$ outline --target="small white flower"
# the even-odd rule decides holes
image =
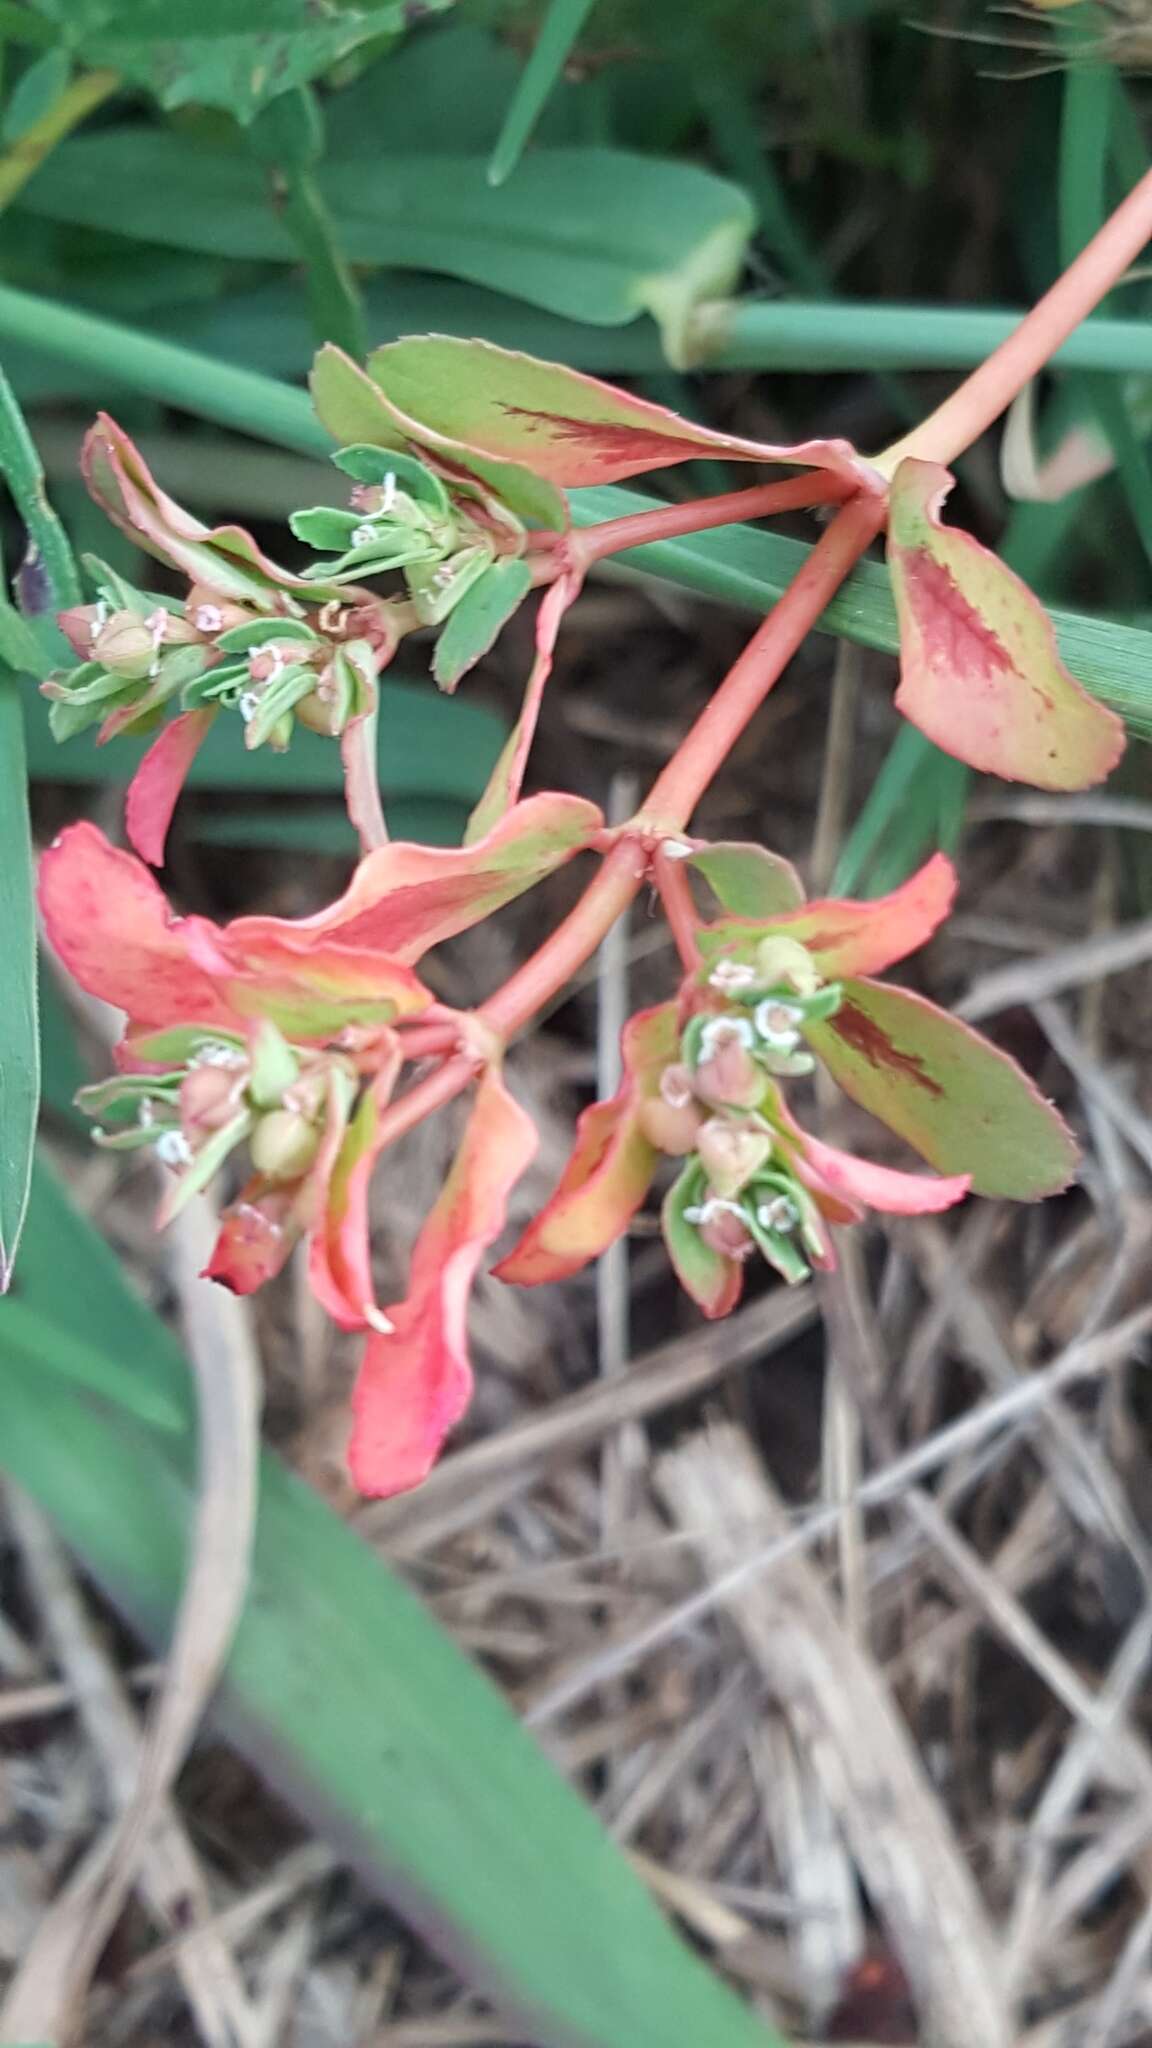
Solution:
[[[206,634],[215,634],[221,631],[223,624],[223,614],[220,608],[214,604],[203,603],[198,606],[195,612],[193,622],[197,630]]]
[[[379,530],[372,522],[366,521],[354,528],[350,536],[353,547],[360,548],[370,546],[380,538]]]
[[[191,1165],[193,1154],[183,1131],[173,1128],[163,1132],[156,1141],[154,1148],[157,1156],[166,1164],[174,1168],[182,1168]]]
[[[193,1053],[189,1061],[189,1067],[212,1067],[230,1069],[243,1067],[246,1063],[245,1055],[237,1048],[218,1041],[206,1041]]]
[[[709,986],[726,993],[732,992],[754,986],[757,978],[754,968],[749,965],[729,960],[721,960],[707,977]]]
[[[756,1034],[752,1023],[748,1018],[740,1016],[725,1016],[708,1019],[701,1030],[699,1055],[701,1064],[713,1055],[718,1046],[736,1041],[749,1050],[756,1045]]]
[[[795,1027],[804,1021],[804,1011],[770,997],[759,1004],[754,1013],[755,1028],[760,1040],[774,1051],[790,1053],[800,1045],[800,1031]]]

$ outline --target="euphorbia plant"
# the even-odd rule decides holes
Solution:
[[[1004,408],[1141,250],[1152,226],[1150,176],[1004,346],[902,443],[873,459],[834,439],[778,448],[709,431],[590,378],[477,342],[412,338],[378,350],[363,370],[331,348],[316,363],[314,402],[334,436],[350,502],[300,511],[291,525],[317,558],[299,574],[280,569],[238,527],[206,528],[163,495],[123,432],[103,418],[88,437],[85,468],[94,495],[118,525],[190,584],[183,600],[135,589],[94,561],[95,602],[61,619],[82,665],[48,684],[59,737],[100,719],[102,736],[158,728],[128,796],[127,831],[142,861],[77,825],[44,856],[41,897],[49,937],[82,984],[128,1012],[116,1078],[84,1093],[107,1145],[154,1147],[175,1174],[165,1214],[238,1153],[248,1164],[207,1271],[242,1292],[262,1284],[306,1238],[312,1287],[341,1327],[367,1332],[351,1447],[352,1473],[366,1493],[386,1494],[419,1482],[468,1401],[467,1297],[537,1140],[503,1075],[506,1045],[573,978],[645,882],[654,885],[679,951],[677,985],[625,1028],[621,1089],[585,1112],[557,1191],[495,1271],[523,1285],[572,1274],[622,1233],[663,1171],[663,1230],[675,1273],[708,1316],[727,1312],[757,1257],[791,1285],[835,1261],[834,1231],[873,1209],[906,1214],[941,1210],[971,1193],[1032,1200],[1068,1183],[1076,1150],[1058,1115],[1007,1056],[927,1000],[874,978],[924,943],[949,911],[956,878],[940,855],[886,899],[806,902],[796,871],[764,847],[703,843],[688,830],[701,794],[856,560],[886,528],[904,655],[897,707],[941,746],[979,768],[1052,789],[1078,789],[1106,777],[1123,748],[1122,726],[1063,668],[1043,609],[995,555],[940,520],[953,460]],[[594,563],[639,543],[803,506],[825,508],[826,531],[629,821],[608,830],[594,806],[560,793],[520,798],[528,753],[562,617]],[[158,864],[184,772],[211,720],[234,713],[246,744],[288,745],[297,719],[340,740],[363,858],[340,900],[303,921],[244,916],[224,926],[173,916],[143,861]],[[521,714],[460,850],[389,844],[375,780],[376,679],[404,637],[431,627],[436,680],[453,689],[532,590],[538,590],[537,651]],[[406,1299],[381,1309],[372,1290],[367,1184],[380,1155],[419,1120],[475,1087],[456,1165],[417,1240]],[[422,956],[580,854],[601,863],[571,912],[507,981],[468,1012],[437,1005],[414,970]],[[565,492],[707,454],[797,470],[785,480],[574,530]],[[793,1089],[817,1064],[934,1169],[911,1174],[837,1150],[806,1130]]]

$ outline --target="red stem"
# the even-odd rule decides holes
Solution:
[[[1047,293],[1039,300],[1014,331],[941,406],[874,462],[890,478],[900,460],[912,456],[948,464],[967,449],[1002,413],[1034,375],[1041,371],[1074,329],[1095,308],[1152,237],[1152,174],[1150,170]]]
[[[684,859],[669,852],[666,844],[657,846],[652,857],[652,875],[683,966],[687,973],[692,973],[700,966],[700,954],[697,939],[699,916],[692,894]]]
[[[783,670],[884,521],[885,500],[859,494],[842,507],[789,586],[742,653],[651,790],[641,813],[647,827],[672,838],[684,829],[699,798]]]
[[[628,515],[570,534],[564,554],[583,570],[612,554],[638,546],[677,538],[751,518],[771,516],[785,511],[841,502],[854,491],[850,480],[817,471],[766,485]]]

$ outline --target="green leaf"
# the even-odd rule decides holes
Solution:
[[[221,1728],[289,1801],[356,1847],[361,1873],[510,2014],[512,2028],[546,2048],[781,2048],[781,2042],[676,1937],[618,1848],[512,1715],[501,1696],[397,1577],[273,1457],[263,1459],[252,1585],[217,1704]],[[12,1350],[0,1372],[0,1442],[6,1469],[39,1499],[88,1570],[148,1641],[164,1646],[184,1570],[195,1486],[194,1431],[178,1439],[79,1389],[50,1365]],[[187,1380],[166,1331],[129,1291],[87,1222],[67,1210],[62,1195],[39,1176],[32,1234],[45,1255],[27,1275],[34,1306],[67,1330],[87,1326],[187,1406]],[[68,1258],[69,1287],[60,1287],[61,1257]]]
[[[648,311],[659,323],[670,360],[681,360],[689,315],[699,300],[726,293],[736,280],[753,224],[752,207],[740,189],[693,165],[595,147],[534,152],[510,184],[495,191],[486,183],[483,159],[434,155],[326,162],[317,179],[346,259],[354,263],[432,271],[478,283],[585,322],[616,327]],[[174,131],[126,126],[70,139],[40,168],[21,194],[21,210],[158,244],[261,261],[292,261],[296,252],[293,238],[269,207],[258,167],[236,153],[206,147]]]
[[[36,927],[34,905],[34,865],[29,824],[23,723],[19,683],[14,676],[0,669],[0,931],[3,935],[4,966],[0,979],[0,1294],[9,1286],[28,1197],[39,1100],[39,1034],[37,1013]]]
[[[24,70],[7,101],[0,124],[0,137],[6,145],[12,145],[37,123],[66,89],[71,71],[71,62],[67,52],[58,46],[44,52]]]
[[[793,864],[755,844],[718,842],[695,850],[688,865],[703,876],[722,907],[738,917],[750,919],[770,918],[799,907],[805,901],[805,891]]]
[[[449,692],[454,689],[459,681],[491,647],[504,626],[526,597],[532,585],[531,570],[522,559],[509,557],[494,563],[474,582],[450,614],[441,631],[433,654],[432,669],[438,685]]]
[[[310,0],[259,0],[259,28],[252,28],[253,9],[248,0],[210,0],[204,6],[181,0],[84,0],[74,8],[69,0],[56,0],[58,16],[71,32],[86,61],[112,67],[133,83],[149,90],[168,111],[193,103],[224,108],[245,123],[277,96],[307,83],[372,38],[402,32],[409,13],[402,0],[385,0],[387,4],[320,11]],[[451,0],[426,0],[430,11],[449,4]]]
[[[1121,722],[1086,693],[1059,659],[1051,625],[1039,601],[1004,563],[964,532],[944,527],[938,512],[954,481],[940,464],[905,459],[897,469],[891,485],[887,548],[901,632],[901,677],[896,706],[935,743],[976,768],[1046,789],[1081,789],[1103,780],[1116,764],[1125,744]]]
[[[738,1301],[742,1285],[742,1269],[739,1263],[713,1250],[704,1240],[696,1224],[688,1221],[685,1212],[701,1203],[706,1193],[706,1180],[700,1164],[694,1157],[687,1162],[665,1196],[661,1213],[663,1239],[678,1280],[706,1316],[714,1319],[728,1314]]]
[[[494,187],[503,184],[518,164],[550,94],[561,77],[573,47],[594,4],[594,0],[550,0],[529,57],[514,92],[488,166],[488,180]]]
[[[907,1141],[942,1174],[970,1174],[974,1193],[1022,1200],[1035,1200],[1066,1187],[1075,1170],[1077,1147],[1059,1115],[1006,1053],[919,995],[870,980],[846,980],[839,1009],[828,1021],[805,1024],[804,1037],[845,1093]]]

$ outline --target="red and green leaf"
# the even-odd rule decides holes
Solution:
[[[640,1106],[658,1093],[660,1073],[676,1056],[678,1039],[676,1005],[670,1002],[632,1017],[622,1037],[624,1079],[615,1097],[587,1108],[578,1120],[574,1149],[554,1194],[495,1270],[498,1278],[519,1285],[534,1285],[570,1277],[619,1238],[647,1195],[659,1155],[640,1129]]]
[[[889,1168],[860,1158],[828,1144],[801,1129],[788,1117],[788,1126],[797,1143],[789,1149],[791,1167],[818,1200],[829,1195],[848,1212],[829,1216],[831,1221],[855,1221],[868,1209],[890,1214],[909,1215],[941,1212],[964,1198],[971,1188],[970,1174],[936,1177]]]
[[[950,473],[938,464],[907,458],[896,470],[890,493],[888,556],[900,626],[901,680],[895,703],[905,716],[940,747],[981,770],[1051,790],[1081,789],[1104,780],[1124,750],[1124,723],[1087,693],[1061,662],[1051,622],[1036,598],[1009,568],[967,534],[942,525],[938,510],[954,484]]]
[[[766,920],[726,919],[707,927],[700,935],[701,955],[707,962],[726,954],[749,955],[759,940],[774,935],[787,936],[806,947],[820,973],[827,980],[880,971],[924,945],[951,910],[957,880],[950,860],[937,853],[914,875],[887,896],[869,900],[829,899],[812,901],[801,908]]]
[[[47,935],[57,954],[84,990],[125,1011],[140,1029],[161,1029],[178,1022],[195,1022],[235,1029],[235,1013],[211,975],[189,957],[185,922],[173,917],[163,893],[143,863],[113,846],[93,824],[82,822],[67,828],[42,856],[39,873],[39,899]]]
[[[444,691],[453,692],[462,677],[488,652],[504,627],[523,601],[532,587],[532,571],[522,557],[506,556],[491,564],[469,588],[450,613],[441,630],[432,657],[433,676]]]
[[[1039,1199],[1066,1186],[1076,1170],[1077,1148],[1061,1117],[1007,1054],[919,995],[866,980],[845,982],[842,1005],[833,1017],[806,1027],[808,1043],[846,1094],[899,1135],[943,1174],[969,1176],[973,1193],[1024,1200]]]
[[[865,489],[875,482],[866,462],[844,440],[812,440],[791,447],[755,442],[695,425],[666,409],[569,368],[476,340],[432,336],[405,338],[376,350],[370,362],[371,375],[385,393],[394,417],[415,423],[418,434],[514,463],[563,488],[608,483],[704,455],[763,464],[778,462],[822,469]]]
[[[125,828],[130,842],[142,859],[154,866],[163,866],[167,833],[175,807],[191,766],[216,716],[215,705],[186,711],[167,724],[149,748],[131,781],[125,803]]]
[[[320,587],[291,574],[269,559],[245,531],[233,525],[209,529],[161,490],[132,441],[108,415],[101,413],[85,438],[80,462],[90,494],[114,525],[148,553],[212,589],[270,610],[274,592],[298,590],[321,595]]]
[[[353,1398],[354,1424],[349,1456],[353,1479],[365,1495],[387,1496],[418,1485],[433,1465],[445,1437],[467,1407],[473,1381],[467,1348],[467,1309],[471,1287],[481,1258],[503,1227],[510,1192],[535,1155],[538,1135],[530,1118],[508,1093],[498,1072],[492,1068],[482,1077],[465,1135],[448,1180],[416,1243],[406,1300],[388,1311],[391,1333],[371,1333]]]
[[[370,358],[368,373],[332,343],[319,351],[309,378],[313,401],[318,418],[338,443],[370,445],[411,451],[430,461],[446,482],[466,489],[482,487],[519,517],[551,529],[564,530],[569,522],[564,498],[529,469],[496,459],[405,414],[386,394],[375,374],[380,351]]]
[[[381,1328],[384,1319],[376,1305],[372,1278],[368,1205],[369,1184],[380,1151],[379,1132],[382,1114],[390,1099],[402,1063],[399,1043],[394,1041],[346,1128],[333,1123],[316,1164],[312,1197],[314,1205],[309,1252],[309,1286],[341,1329]]]
[[[441,848],[398,842],[376,849],[361,861],[345,894],[318,915],[289,923],[275,918],[245,917],[228,926],[233,952],[250,960],[262,956],[269,941],[281,957],[284,950],[311,951],[323,937],[343,948],[387,955],[400,962],[414,963],[431,947],[476,924],[531,887],[587,846],[603,826],[602,814],[593,804],[572,796],[544,794],[519,803],[484,839],[464,848]]]

